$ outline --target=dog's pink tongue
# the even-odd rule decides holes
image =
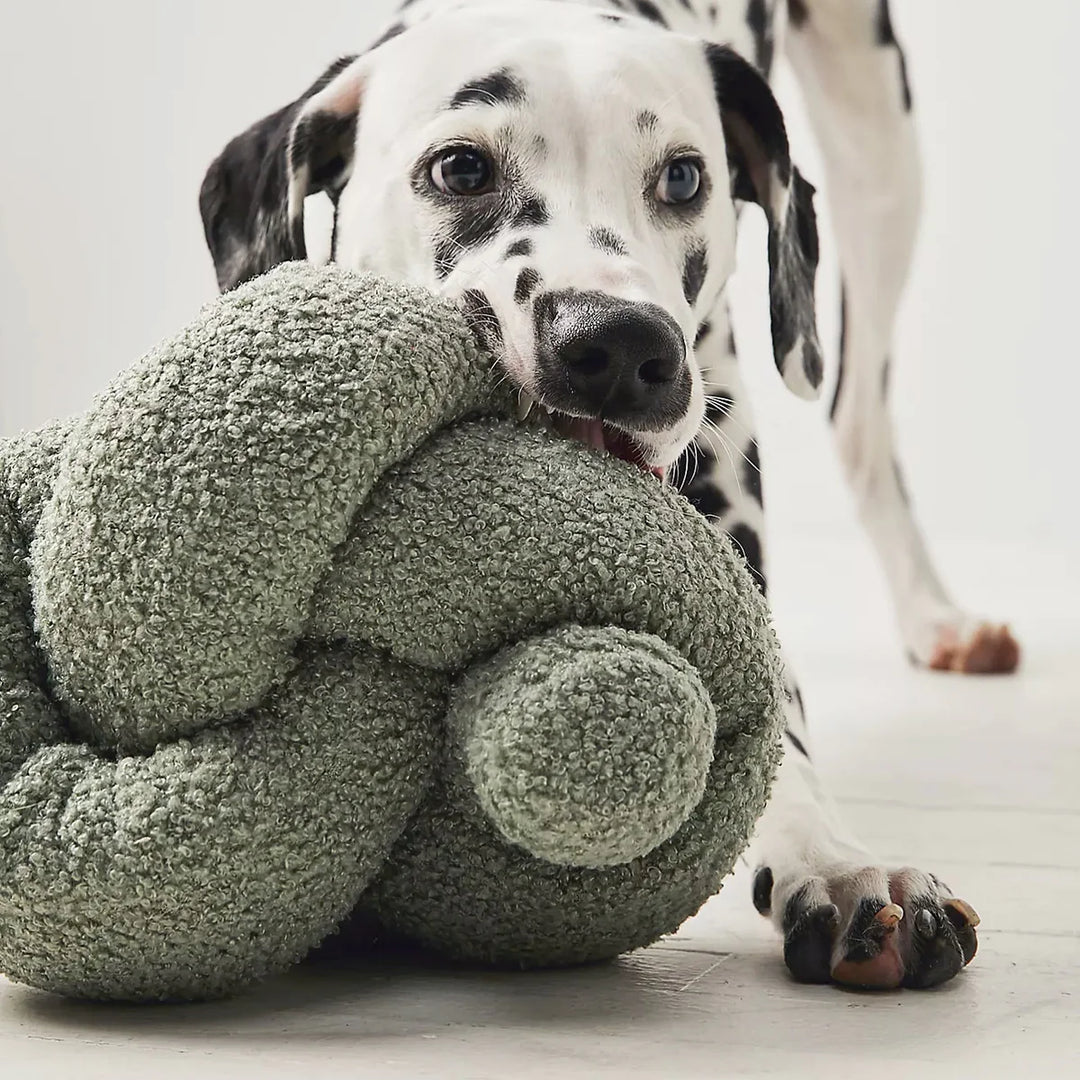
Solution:
[[[559,426],[562,433],[595,449],[605,451],[615,457],[635,465],[663,480],[666,471],[660,466],[650,466],[646,464],[639,449],[630,437],[617,429],[607,426],[601,420],[582,418],[566,418]]]

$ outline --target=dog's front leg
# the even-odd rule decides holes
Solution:
[[[911,868],[890,868],[877,861],[847,830],[809,755],[809,740],[801,696],[789,676],[785,755],[769,806],[759,823],[751,855],[756,868],[754,903],[784,935],[784,956],[789,969],[800,980],[880,987],[929,987],[952,978],[975,953],[977,916],[933,875]],[[673,476],[687,498],[742,550],[761,587],[765,588],[762,488],[753,416],[738,373],[725,301],[701,327],[696,350],[708,392],[707,426]]]

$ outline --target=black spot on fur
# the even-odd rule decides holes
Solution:
[[[756,439],[751,439],[745,451],[745,460],[743,464],[743,474],[742,478],[744,490],[761,505],[763,500],[759,450]]]
[[[847,326],[847,311],[846,288],[841,284],[841,307],[838,370],[835,388],[829,411],[829,419],[834,421],[842,391],[846,364]]]
[[[803,343],[802,356],[803,371],[809,384],[816,387],[821,384],[823,377],[823,363],[820,351],[815,340],[811,338],[806,338]]]
[[[659,119],[655,112],[648,110],[643,110],[636,116],[636,124],[639,131],[646,131],[655,129],[659,123]]]
[[[884,46],[896,44],[896,39],[892,23],[888,0],[878,0],[875,22],[875,32],[877,44]]]
[[[800,688],[796,685],[792,685],[792,692],[795,703],[804,722],[806,718],[806,712],[803,697]],[[805,754],[805,747],[803,751]]]
[[[590,242],[594,248],[616,255],[623,256],[627,255],[627,248],[622,239],[612,229],[605,227],[595,227],[589,231]]]
[[[525,236],[516,240],[507,247],[504,257],[508,259],[514,257],[531,255],[534,249],[533,241]]]
[[[404,23],[396,23],[391,26],[378,38],[369,46],[370,51],[375,49],[403,33],[407,28]]]
[[[707,249],[703,245],[692,248],[685,258],[682,280],[683,291],[688,303],[693,306],[697,300],[705,281],[708,270]]]
[[[794,28],[798,29],[805,25],[809,18],[809,12],[806,5],[805,0],[787,0],[790,23]]]
[[[666,20],[656,4],[649,0],[632,0],[634,7],[641,16],[650,21],[655,23],[660,26],[667,28],[668,24]]]
[[[894,459],[892,465],[896,485],[900,496],[904,502],[910,504],[910,498],[904,478],[898,461]]]
[[[731,507],[731,503],[714,481],[699,474],[682,489],[682,493],[696,510],[702,515],[712,519],[720,519]]]
[[[473,104],[491,105],[506,104],[521,104],[526,96],[524,85],[507,68],[502,68],[480,79],[462,86],[450,99],[449,108],[454,109]]]
[[[805,745],[790,729],[785,729],[785,735],[797,751],[809,759],[810,756]]]
[[[746,20],[754,38],[756,67],[766,76],[770,73],[773,61],[775,45],[770,14],[765,0],[750,0],[747,10]]]
[[[540,276],[534,268],[526,267],[519,272],[515,287],[514,298],[517,303],[521,304],[528,300],[539,284]]]
[[[478,289],[470,289],[463,294],[461,304],[467,322],[481,345],[492,348],[502,343],[501,326],[495,312],[486,295]]]
[[[736,402],[729,392],[721,391],[710,394],[707,399],[705,415],[708,420],[718,424],[729,418]]]
[[[883,400],[887,399],[889,394],[891,377],[891,358],[886,357],[882,366],[881,387],[881,395]]]
[[[711,21],[715,23],[717,20],[719,12],[718,7],[715,3],[709,5],[708,10],[708,16]]]
[[[753,903],[759,914],[766,916],[770,914],[774,881],[772,869],[764,866],[756,872],[753,883]]]
[[[898,51],[902,99],[904,104],[905,111],[910,111],[912,107],[912,94],[907,69],[905,53],[894,32],[888,0],[878,0],[878,5],[875,22],[875,34],[877,45],[884,47],[893,47]]]
[[[753,574],[756,583],[764,595],[766,589],[766,584],[763,569],[763,554],[761,542],[757,533],[749,525],[739,522],[727,531],[736,546],[742,553]]]

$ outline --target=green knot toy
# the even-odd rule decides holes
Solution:
[[[0,444],[0,972],[60,994],[139,1001],[223,996],[296,962],[343,923],[377,925],[458,958],[509,965],[563,965],[614,956],[671,932],[717,890],[761,813],[779,756],[782,686],[766,608],[738,555],[683,499],[634,467],[510,418],[491,365],[458,312],[424,291],[329,267],[289,264],[211,303],[189,327],[128,370],[84,415]]]

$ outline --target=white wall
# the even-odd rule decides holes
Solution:
[[[393,5],[392,0],[311,0],[301,5],[270,0],[110,0],[89,4],[42,0],[5,9],[0,35],[0,435],[81,409],[98,388],[157,339],[181,326],[215,290],[195,202],[204,167],[231,135],[296,94],[331,58],[363,45]],[[1071,1],[894,0],[894,18],[908,51],[927,169],[925,221],[915,274],[904,310],[894,382],[903,453],[920,512],[932,536],[1076,539],[1078,519],[1073,496],[1080,359],[1076,351],[1078,218],[1073,214],[1080,73],[1077,52],[1080,6]],[[736,287],[743,361],[759,402],[773,531],[789,537],[811,528],[841,529],[850,516],[819,407],[805,406],[784,392],[768,358],[762,230],[752,222],[743,238],[743,272]],[[821,171],[784,71],[779,80],[800,160],[813,180]],[[822,276],[822,329],[831,347],[836,336],[836,268],[827,250]]]

